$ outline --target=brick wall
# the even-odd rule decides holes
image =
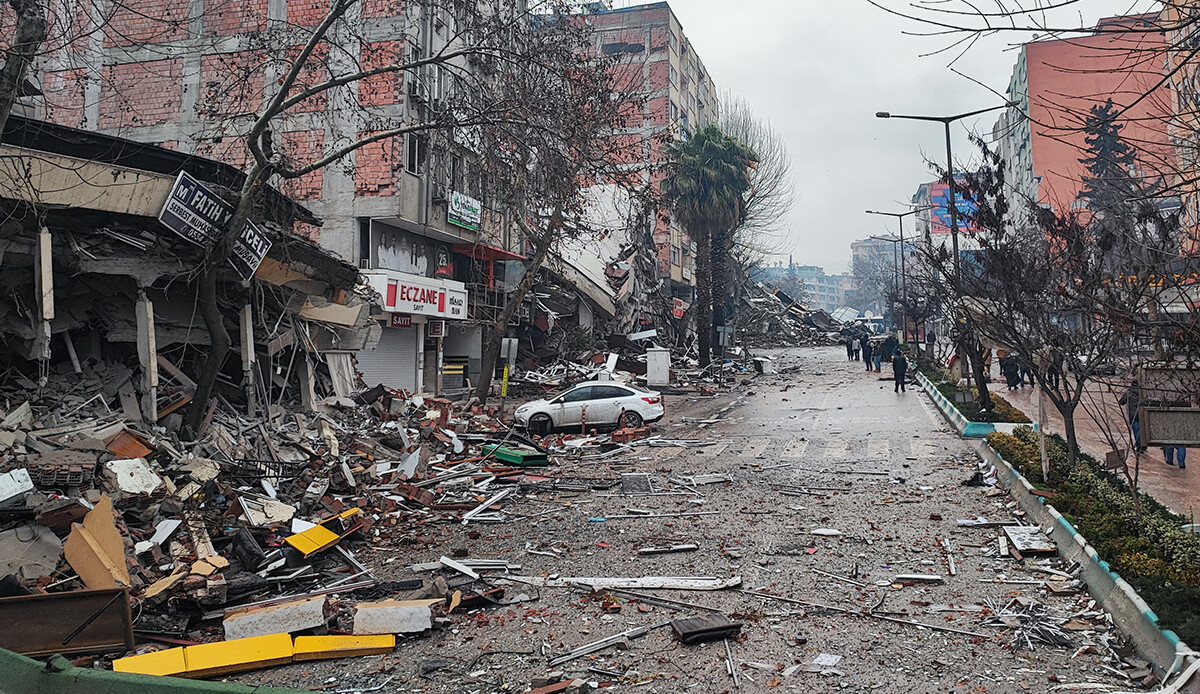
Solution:
[[[42,88],[44,95],[45,119],[60,124],[79,128],[84,126],[84,97],[86,70],[82,68],[45,73]]]
[[[185,39],[188,34],[188,3],[177,0],[123,0],[114,10],[105,32],[105,47],[128,46],[146,44],[157,44]]]
[[[283,133],[281,150],[290,166],[295,167],[302,166],[322,156],[324,149],[325,132],[321,130],[306,130]],[[297,179],[289,179],[282,182],[280,188],[284,194],[296,200],[308,200],[319,199],[322,193],[323,173],[320,169]]]
[[[266,28],[267,8],[267,0],[206,0],[203,18],[203,33],[207,36],[224,36],[262,31]]]
[[[403,99],[403,72],[394,72],[372,76],[360,81],[358,85],[358,101],[361,106],[381,106],[401,103]],[[403,58],[404,44],[401,40],[363,44],[360,59],[360,65],[364,70],[384,66],[390,63],[397,63]]]
[[[396,180],[403,161],[403,138],[390,138],[364,146],[356,152],[355,167],[355,183],[356,195],[365,197],[378,196],[389,196],[397,193]],[[360,132],[357,137],[362,138],[370,136],[370,132]]]
[[[181,60],[175,59],[107,66],[103,72],[103,88],[100,104],[99,129],[106,130],[164,124],[179,121],[182,89],[181,80]]]
[[[201,87],[198,111],[203,119],[221,119],[242,114],[256,113],[264,103],[264,77],[265,55],[257,51],[237,52],[202,56],[200,80]]]
[[[319,24],[329,10],[329,0],[287,0],[287,19],[290,24],[301,26],[315,26]]]
[[[315,47],[309,58],[299,73],[291,93],[295,94],[303,91],[307,88],[315,86],[329,79],[329,72],[326,66],[326,62],[328,55],[328,47],[323,44]],[[320,92],[305,99],[288,110],[288,114],[317,112],[325,110],[328,99],[328,92]],[[285,55],[285,61],[281,61],[279,67],[281,74],[290,68],[291,62],[295,60],[303,49],[301,44],[288,49]]]

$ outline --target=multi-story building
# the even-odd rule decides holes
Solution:
[[[1195,33],[1196,20],[1200,17],[1200,6],[1190,0],[1166,0],[1160,15],[1161,26],[1167,29],[1164,69],[1170,83],[1171,104],[1168,131],[1175,154],[1177,168],[1173,183],[1183,205],[1182,221],[1188,232],[1188,239],[1183,250],[1188,253],[1196,253],[1200,248],[1200,173],[1200,67],[1194,57],[1197,40]]]
[[[640,79],[632,80],[631,88],[640,89],[645,97],[644,110],[629,120],[625,135],[643,139],[643,165],[661,162],[662,134],[666,131],[676,138],[682,138],[716,120],[718,110],[717,95],[712,79],[667,2],[655,2],[626,8],[610,9],[606,6],[595,7],[589,20],[596,29],[598,53],[605,55],[623,54],[634,57],[644,56],[644,60],[632,62],[629,67],[641,71]],[[694,296],[694,260],[696,247],[682,227],[665,212],[658,215],[652,233],[660,274],[665,281],[673,298],[690,303]]]
[[[456,386],[479,373],[482,325],[505,303],[506,282],[520,274],[511,264],[521,259],[513,225],[472,170],[470,153],[451,138],[413,133],[368,144],[335,164],[281,184],[283,191],[312,210],[324,226],[300,228],[326,249],[357,265],[381,298],[384,311],[378,318],[383,333],[376,348],[357,353],[359,366],[367,382],[431,393]],[[249,159],[243,139],[252,118],[273,95],[286,66],[327,11],[327,5],[309,0],[202,1],[135,0],[117,5],[110,20],[89,36],[46,60],[41,78],[45,119],[214,158],[242,169]],[[449,80],[442,66],[430,65],[416,73],[383,74],[348,83],[296,105],[275,124],[277,146],[283,153],[321,153],[399,122],[422,122],[444,94]],[[421,3],[390,3],[371,0],[356,5],[330,39],[339,47],[335,56],[321,43],[301,82],[317,84],[339,68],[379,65],[433,55],[455,39],[450,11]]]
[[[1088,156],[1084,127],[1090,109],[1110,98],[1120,111],[1121,136],[1139,150],[1138,171],[1130,173],[1152,180],[1169,174],[1171,158],[1166,125],[1172,91],[1162,84],[1166,41],[1153,14],[1105,18],[1097,23],[1094,35],[1028,42],[1019,52],[1007,92],[1014,105],[1002,114],[992,131],[997,147],[1005,162],[1011,210],[1025,215],[1033,203],[1064,213],[1085,208],[1079,197],[1086,169],[1080,160]]]

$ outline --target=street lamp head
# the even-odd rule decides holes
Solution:
[[[890,112],[880,111],[875,114],[877,118],[882,118],[886,119],[891,117]]]

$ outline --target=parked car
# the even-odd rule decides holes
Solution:
[[[523,404],[515,410],[517,424],[526,426],[530,431],[543,434],[556,430],[614,426],[634,428],[660,420],[665,414],[661,394],[632,385],[608,381],[593,381],[580,384],[550,399],[541,399]]]

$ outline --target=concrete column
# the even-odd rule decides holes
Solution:
[[[34,250],[34,274],[38,321],[36,327],[37,332],[32,351],[34,357],[43,360],[50,359],[51,321],[55,318],[53,269],[52,264],[52,241],[50,233],[43,228],[37,235],[37,246]]]
[[[139,290],[139,298],[136,305],[137,342],[139,361],[142,368],[142,388],[143,392],[142,411],[147,422],[153,423],[157,421],[157,400],[158,368],[153,307],[152,302],[146,298],[144,290]]]
[[[255,416],[257,408],[257,395],[254,375],[255,355],[255,344],[253,328],[253,313],[251,304],[245,304],[240,312],[240,347],[242,360],[243,382],[246,392],[248,416]]]

